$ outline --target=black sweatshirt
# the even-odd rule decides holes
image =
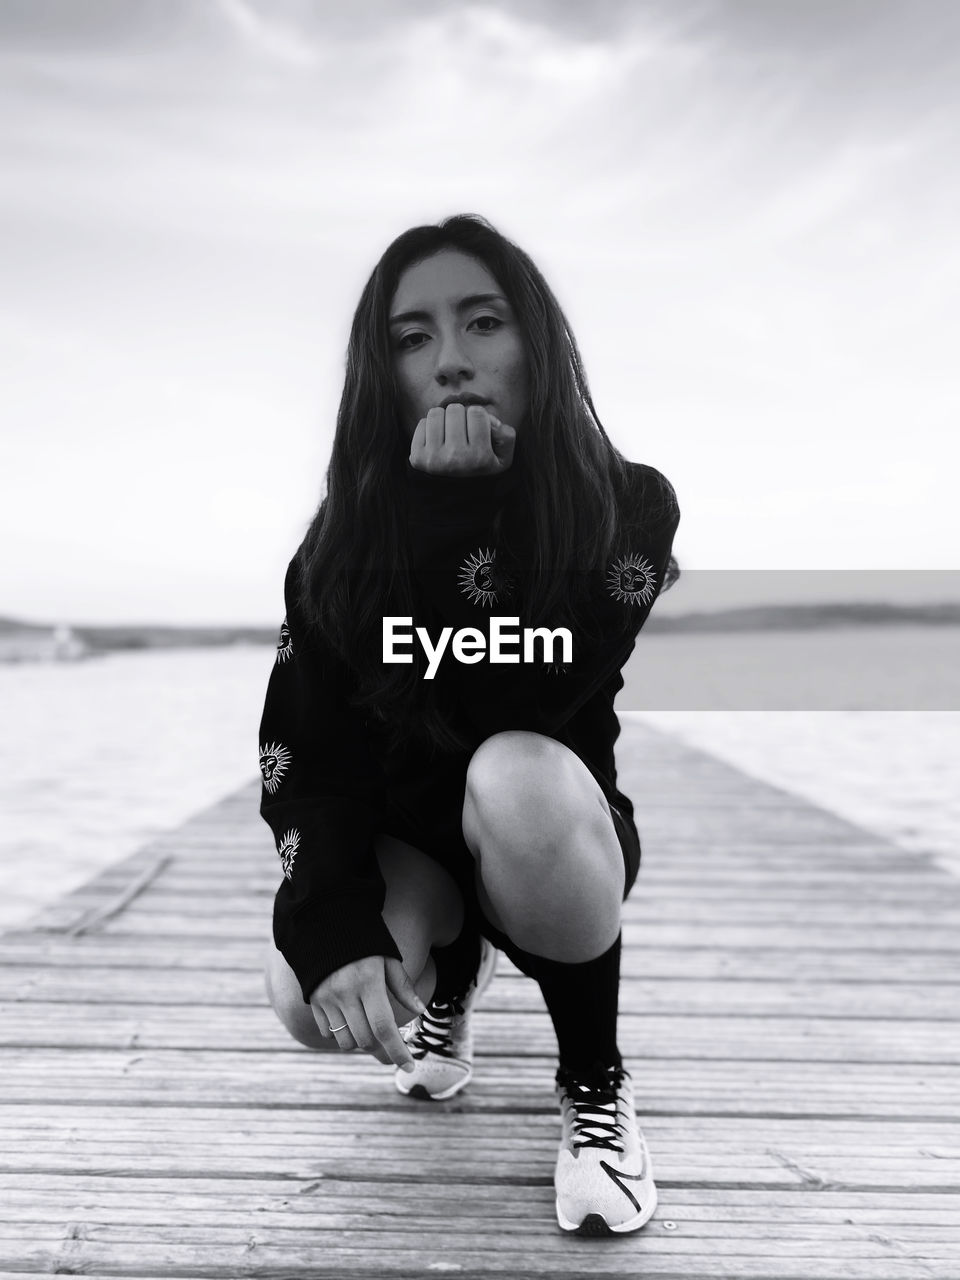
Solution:
[[[286,612],[260,724],[261,814],[272,830],[284,874],[274,905],[274,940],[300,982],[305,1002],[323,979],[342,965],[373,955],[401,958],[381,915],[385,889],[373,849],[378,832],[391,832],[444,863],[469,893],[473,865],[460,828],[467,765],[474,750],[490,735],[508,729],[529,729],[565,743],[587,765],[607,799],[633,820],[633,804],[617,787],[613,747],[621,727],[612,704],[623,683],[621,671],[662,584],[679,518],[674,490],[655,468],[630,462],[629,498],[621,514],[624,533],[606,569],[589,575],[590,611],[600,636],[587,644],[573,631],[573,662],[545,662],[538,642],[533,663],[459,662],[449,644],[434,678],[449,692],[455,726],[471,742],[468,750],[438,754],[412,739],[399,751],[387,750],[374,722],[347,703],[355,682],[352,669],[308,630],[298,603],[298,557],[291,561],[285,580]],[[441,625],[488,632],[490,616],[518,617],[511,606],[516,578],[498,567],[497,516],[512,494],[522,502],[521,466],[491,476],[457,477],[421,472],[407,464],[406,478],[411,564],[416,589],[435,625],[427,627],[431,643],[437,644]]]

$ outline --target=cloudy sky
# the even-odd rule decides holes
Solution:
[[[0,0],[0,421],[0,613],[45,620],[278,621],[283,570],[321,496],[350,320],[362,285],[385,244],[406,227],[461,211],[481,212],[531,253],[555,288],[579,338],[602,420],[626,455],[656,465],[674,481],[684,514],[675,550],[686,569],[960,569],[957,490],[960,455],[960,6],[949,0],[497,0],[402,5],[372,0]]]

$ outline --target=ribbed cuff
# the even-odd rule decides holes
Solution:
[[[326,977],[346,964],[371,956],[402,958],[399,949],[383,919],[378,904],[365,896],[331,898],[305,904],[290,917],[281,920],[275,907],[274,915],[274,937],[276,945],[292,968],[300,984],[304,1002],[309,1003],[311,994]]]
[[[519,480],[519,470],[513,465],[505,471],[484,475],[460,476],[426,472],[413,467],[409,460],[406,465],[407,490],[418,506],[429,508],[432,516],[450,519],[458,523],[471,521],[499,504],[505,496],[515,488]]]

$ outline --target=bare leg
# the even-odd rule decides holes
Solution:
[[[374,848],[386,885],[383,917],[400,950],[405,968],[424,1002],[429,1003],[435,984],[435,967],[429,948],[450,944],[461,930],[463,918],[463,901],[454,881],[441,866],[421,851],[393,836],[380,835]],[[335,1042],[320,1035],[310,1006],[304,1002],[299,981],[271,938],[268,945],[265,979],[268,998],[280,1021],[298,1042],[319,1051],[340,1052]],[[391,999],[398,1026],[411,1020],[411,1013]]]
[[[572,964],[591,960],[608,950],[618,937],[624,882],[623,857],[608,805],[596,780],[575,753],[557,741],[529,731],[510,730],[489,737],[475,752],[468,768],[463,817],[463,835],[477,863],[477,890],[484,912],[518,947],[548,959]]]

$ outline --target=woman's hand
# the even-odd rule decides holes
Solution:
[[[492,415],[482,406],[455,404],[434,408],[418,423],[413,436],[409,459],[414,468],[433,473],[464,476],[494,474],[507,470],[512,464],[516,440],[515,430]]]
[[[411,1017],[426,1010],[401,962],[394,958],[371,956],[345,965],[328,976],[311,994],[310,1004],[321,1034],[325,1037],[333,1036],[339,1048],[345,1052],[359,1047],[385,1065],[394,1064],[412,1071],[414,1062],[400,1034],[389,996],[393,996],[398,1004],[412,1011]],[[332,1033],[330,1028],[342,1028]]]

